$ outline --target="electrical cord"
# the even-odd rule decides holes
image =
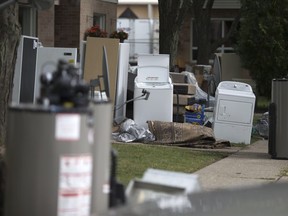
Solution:
[[[144,89],[142,91],[142,95],[139,96],[135,98],[131,99],[127,101],[122,104],[121,104],[116,107],[114,107],[114,111],[121,109],[123,106],[131,102],[139,100],[148,100],[149,96],[150,96],[150,92]]]
[[[176,94],[176,100],[177,98],[176,106],[176,110],[177,108],[176,113],[176,120],[175,118],[176,122],[179,122],[179,93],[176,89],[172,90],[174,91],[174,94]]]

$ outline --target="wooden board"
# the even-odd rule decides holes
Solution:
[[[87,39],[85,57],[83,76],[84,80],[89,83],[91,79],[97,79],[98,75],[102,75],[102,68],[103,50],[103,46],[106,47],[108,63],[109,70],[110,90],[110,99],[114,105],[116,90],[117,73],[118,61],[119,39],[105,38],[88,37]]]

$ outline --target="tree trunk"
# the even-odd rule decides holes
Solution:
[[[18,8],[17,4],[12,4],[5,9],[1,11],[0,16],[0,33],[1,31],[0,38],[0,90],[1,88],[0,95],[0,147],[3,147],[6,143],[7,114],[8,106],[10,99],[10,94],[12,90],[14,70],[17,56],[17,49],[20,36],[20,26],[18,22]]]
[[[209,61],[211,53],[211,42],[210,44],[211,38],[211,13],[212,7],[214,3],[214,0],[200,0],[196,1],[193,1],[193,5],[192,9],[195,17],[195,27],[196,37],[198,41],[198,47],[197,64],[202,64],[206,65],[209,64]]]
[[[8,106],[10,101],[13,84],[14,71],[17,55],[17,49],[19,41],[20,35],[20,26],[18,22],[18,4],[12,4],[0,12],[0,71],[0,215],[3,215],[4,202],[5,180],[5,171],[6,169],[4,157],[5,151],[7,128],[7,116]]]
[[[237,30],[237,26],[240,20],[241,14],[240,12],[234,19],[233,23],[229,31],[224,38],[220,38],[213,42],[211,42],[211,14],[214,2],[214,0],[198,0],[193,2],[192,11],[194,15],[195,20],[194,24],[198,46],[197,64],[201,64],[208,65],[211,55],[223,44],[228,41],[235,32]]]
[[[17,49],[20,36],[20,26],[18,22],[18,4],[13,4],[4,9],[0,11],[0,62],[0,215],[3,215],[4,192],[5,184],[5,164],[4,157],[6,141],[7,125],[7,117],[8,105],[10,101],[10,94],[12,89],[13,81],[14,70],[17,54]]]
[[[178,49],[179,33],[178,31],[173,31],[170,29],[166,29],[162,31],[160,26],[160,35],[159,39],[160,53],[163,54],[170,54],[170,70],[173,71],[173,67],[174,67]]]
[[[159,18],[160,22],[159,35],[159,50],[161,54],[170,54],[170,71],[173,70],[178,49],[179,33],[185,17],[191,5],[191,0],[158,0]]]
[[[202,65],[208,65],[211,53],[211,46],[210,41],[211,37],[210,32],[210,18],[209,21],[205,23],[206,22],[202,19],[204,18],[199,18],[203,20],[197,21],[197,25],[201,25],[203,27],[197,27],[198,29],[198,47],[197,64]]]

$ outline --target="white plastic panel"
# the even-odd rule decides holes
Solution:
[[[220,83],[218,87],[219,90],[222,89],[230,90],[234,91],[251,92],[252,92],[252,87],[248,84],[239,82],[229,81],[224,81]]]
[[[221,100],[221,99],[217,102],[219,103],[217,111],[218,115],[216,115],[217,119],[217,121],[221,121],[246,124],[251,124],[252,120],[253,109],[254,109],[253,103],[249,102],[243,102],[228,100]]]
[[[243,126],[235,124],[229,124],[216,122],[214,125],[214,130],[213,128],[214,134],[216,139],[224,140],[228,140],[229,141],[232,143],[239,143],[250,144],[251,138],[252,127],[250,126]]]
[[[138,60],[138,68],[137,72],[138,82],[159,82],[157,83],[164,82],[169,82],[169,55],[164,54],[161,54],[157,55],[139,55]]]

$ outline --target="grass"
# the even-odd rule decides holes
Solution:
[[[256,105],[256,111],[257,109],[261,110],[265,110],[268,111],[268,106],[269,108],[270,101],[267,97],[261,96],[257,96]]]
[[[229,155],[229,153],[218,152],[198,151],[194,151],[192,149],[177,147],[141,144],[123,144],[125,143],[117,144],[112,144],[114,149],[118,152],[117,165],[117,177],[120,182],[126,185],[134,178],[141,178],[147,168],[151,168],[174,171],[188,173],[192,173]]]
[[[186,148],[168,146],[128,143],[113,143],[112,146],[118,152],[117,165],[117,177],[120,182],[127,186],[130,180],[137,178],[141,178],[147,168],[151,168],[174,171],[188,173],[192,173],[213,163],[228,156],[230,153],[206,151],[196,151],[192,149]],[[269,101],[263,97],[258,100],[258,106],[263,107],[268,107]],[[264,138],[252,135],[251,142],[252,143]],[[253,126],[262,115],[263,114],[256,114],[255,112]],[[231,146],[243,148],[248,146],[245,144],[235,144],[231,143]]]
[[[286,168],[281,171],[280,176],[288,176],[288,168]]]

